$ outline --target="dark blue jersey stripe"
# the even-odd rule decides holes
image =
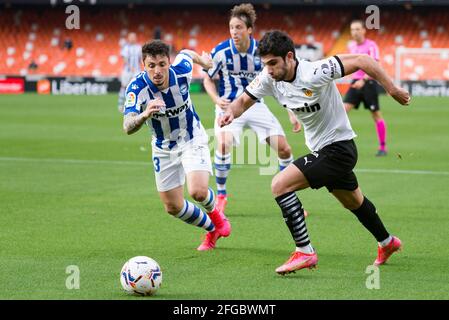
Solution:
[[[156,134],[156,146],[161,149],[164,138],[164,136],[162,128],[160,121],[159,121],[155,119],[151,119],[152,125],[153,128]]]
[[[189,135],[189,140],[193,138],[193,122],[194,114],[190,108],[188,110],[187,108],[186,115],[187,127],[187,131]]]
[[[167,93],[165,93],[161,91],[162,96],[167,108],[171,108],[176,106],[176,104],[171,90],[168,90]]]
[[[178,133],[179,136],[180,129],[179,131],[180,126],[179,121],[179,117],[172,117],[174,118],[169,118],[169,122],[170,128],[171,133],[172,133],[176,130]],[[171,149],[177,144],[177,140],[173,140],[174,141],[170,141],[168,148]],[[175,138],[177,139],[177,137]]]

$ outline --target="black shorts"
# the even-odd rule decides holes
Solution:
[[[354,107],[358,110],[360,102],[363,102],[365,109],[372,111],[376,111],[380,110],[378,95],[378,85],[376,81],[372,80],[369,80],[365,82],[365,84],[361,89],[357,89],[350,87],[344,98],[344,102],[354,105]],[[355,83],[358,80],[353,80],[351,84]]]
[[[346,141],[338,141],[326,146],[317,152],[313,152],[294,161],[294,165],[300,169],[313,189],[318,189],[324,186],[331,192],[335,189],[340,189],[352,191],[358,188],[358,182],[353,170],[357,161],[358,154],[356,146],[353,140]]]

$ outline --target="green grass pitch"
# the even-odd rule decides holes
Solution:
[[[203,231],[171,217],[164,212],[155,187],[147,128],[129,137],[122,132],[121,117],[116,109],[116,95],[100,96],[42,96],[30,95],[0,96],[0,292],[0,299],[143,299],[126,295],[120,288],[119,271],[126,260],[137,255],[147,255],[157,260],[163,269],[163,285],[157,295],[148,299],[449,299],[449,204],[447,198],[449,182],[449,100],[445,98],[414,98],[411,107],[400,106],[387,97],[381,99],[382,111],[387,121],[389,156],[376,159],[377,139],[373,122],[367,110],[351,111],[350,118],[356,132],[359,157],[357,174],[362,190],[375,204],[389,231],[403,239],[404,250],[380,268],[380,289],[366,289],[367,267],[376,259],[376,242],[351,213],[347,212],[325,189],[301,191],[299,195],[310,216],[307,220],[311,240],[319,255],[318,271],[305,270],[283,277],[275,274],[274,269],[286,260],[295,248],[270,190],[271,176],[261,176],[257,165],[235,166],[230,175],[228,185],[230,196],[227,212],[233,227],[233,235],[218,242],[217,249],[211,252],[196,252]],[[293,134],[285,112],[271,99],[266,99],[284,126],[296,157],[306,153],[303,134]],[[192,98],[206,128],[212,128],[214,111],[210,101],[205,94],[193,94]],[[66,289],[66,267],[77,265],[80,271],[80,289]],[[216,187],[212,178],[209,185]]]

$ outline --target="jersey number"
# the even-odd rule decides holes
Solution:
[[[154,163],[155,172],[159,172],[160,170],[160,159],[158,157],[154,157],[153,159]]]

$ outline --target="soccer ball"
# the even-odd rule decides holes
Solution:
[[[162,272],[158,263],[154,260],[145,256],[136,256],[127,261],[122,268],[120,275],[120,281],[123,288],[128,294],[140,295],[144,296],[149,295],[154,295],[161,285],[162,281]]]

